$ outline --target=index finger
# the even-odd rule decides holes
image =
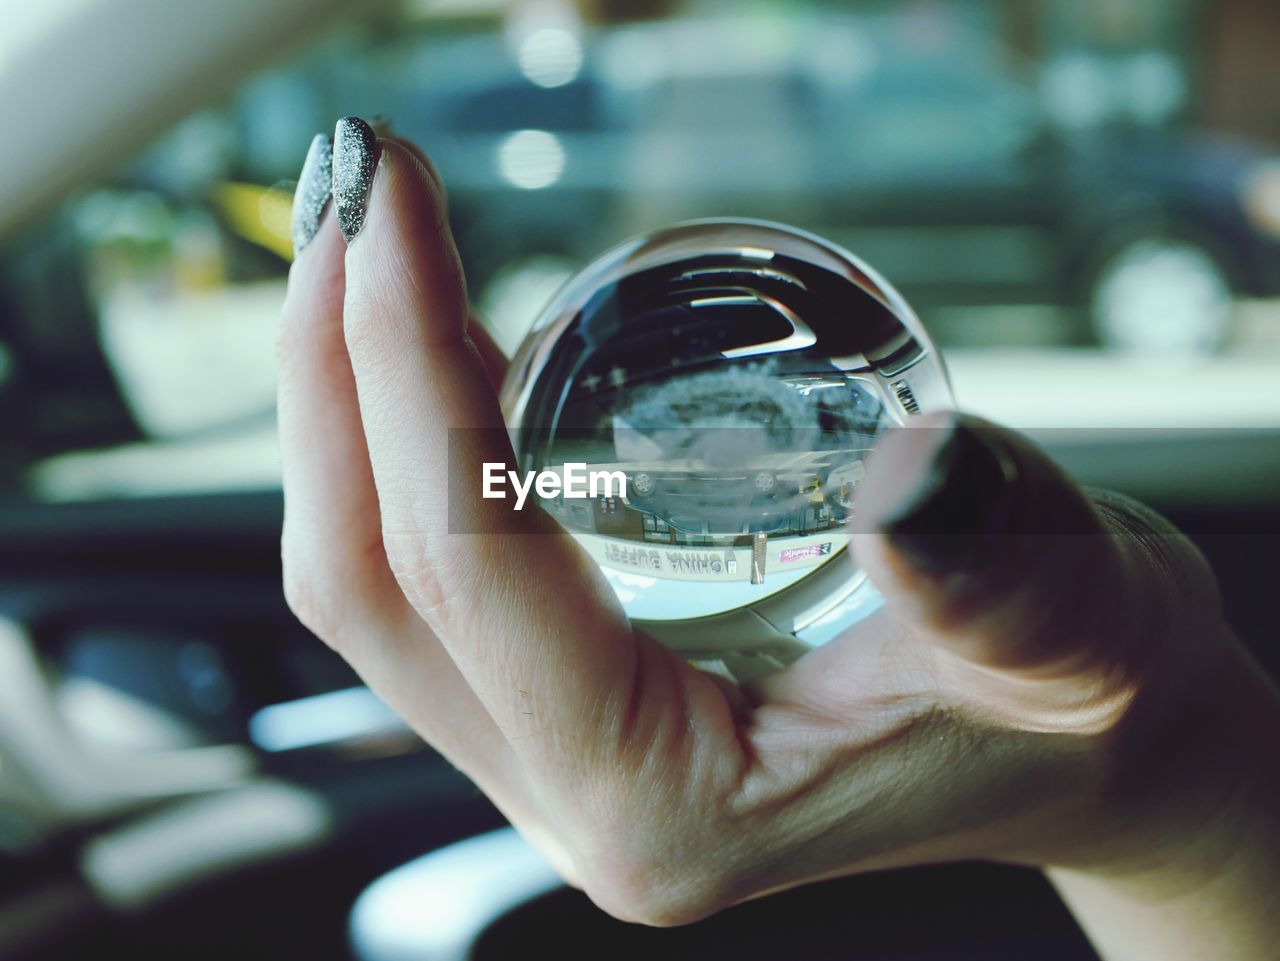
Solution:
[[[335,153],[335,182],[367,170],[367,206],[343,214],[343,204],[360,203],[360,191],[338,197],[340,220],[352,225],[346,259],[345,331],[379,500],[385,549],[402,590],[440,638],[494,718],[510,738],[523,741],[532,733],[554,735],[529,741],[563,746],[562,733],[576,745],[628,717],[637,671],[637,643],[607,583],[578,545],[541,511],[514,512],[507,503],[482,498],[481,465],[485,462],[513,463],[496,394],[468,332],[468,310],[462,273],[437,182],[411,152],[395,141],[377,141],[352,118],[339,124]]]

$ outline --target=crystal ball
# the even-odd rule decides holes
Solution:
[[[600,256],[569,280],[542,311],[517,354],[501,392],[519,471],[555,472],[565,483],[560,491],[537,500],[595,559],[631,618],[654,627],[661,640],[663,626],[748,610],[809,647],[823,642],[874,607],[871,591],[847,555],[847,522],[865,473],[864,460],[882,433],[926,411],[952,407],[952,394],[941,357],[912,309],[894,288],[858,257],[817,236],[781,225],[741,219],[688,222],[634,238]]]

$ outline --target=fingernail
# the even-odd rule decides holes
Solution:
[[[332,185],[332,164],[333,142],[327,134],[318,134],[313,139],[307,153],[295,192],[292,210],[292,238],[295,258],[318,232],[325,207],[331,195]]]
[[[1014,514],[1014,499],[1017,488],[1017,469],[1011,456],[991,431],[959,415],[946,427],[921,484],[899,511],[882,523],[881,528],[895,550],[921,572],[940,576],[983,563],[984,548],[991,543],[991,538],[1010,529]]]
[[[375,133],[370,126],[358,117],[345,117],[337,122],[334,138],[332,188],[339,226],[348,243],[358,234],[364,224],[375,167],[377,145]]]

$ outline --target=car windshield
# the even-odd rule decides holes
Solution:
[[[93,12],[115,4],[58,2],[14,11],[0,50],[0,115],[10,136],[0,202],[0,497],[69,500],[271,488],[279,484],[274,423],[274,336],[291,254],[288,228],[293,181],[312,136],[345,114],[381,115],[431,154],[450,190],[450,214],[478,311],[508,354],[567,275],[615,242],[675,222],[708,216],[761,217],[813,231],[855,252],[899,288],[941,345],[962,408],[1023,428],[1280,428],[1280,117],[1263,91],[1271,64],[1267,44],[1227,44],[1249,26],[1235,5],[1137,0],[767,3],[403,1],[325,15],[332,5],[304,4],[318,19],[302,39],[270,41],[281,28],[267,12],[203,10],[143,79],[108,65],[96,73],[110,117],[52,107],[57,60],[93,56]],[[19,120],[39,123],[40,137],[18,138]]]

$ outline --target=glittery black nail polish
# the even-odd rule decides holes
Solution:
[[[1006,532],[1013,521],[1018,472],[1012,458],[990,429],[975,425],[962,416],[955,418],[937,449],[919,488],[896,515],[881,523],[882,529],[893,548],[923,572],[939,575],[982,564],[984,547],[993,536]]]
[[[332,140],[327,134],[318,134],[312,141],[302,168],[295,192],[292,211],[292,237],[295,257],[311,241],[319,229],[324,210],[331,195],[332,185]]]
[[[358,234],[364,223],[375,168],[377,146],[376,135],[370,126],[358,117],[347,117],[338,121],[334,135],[332,188],[339,226],[348,243]]]

